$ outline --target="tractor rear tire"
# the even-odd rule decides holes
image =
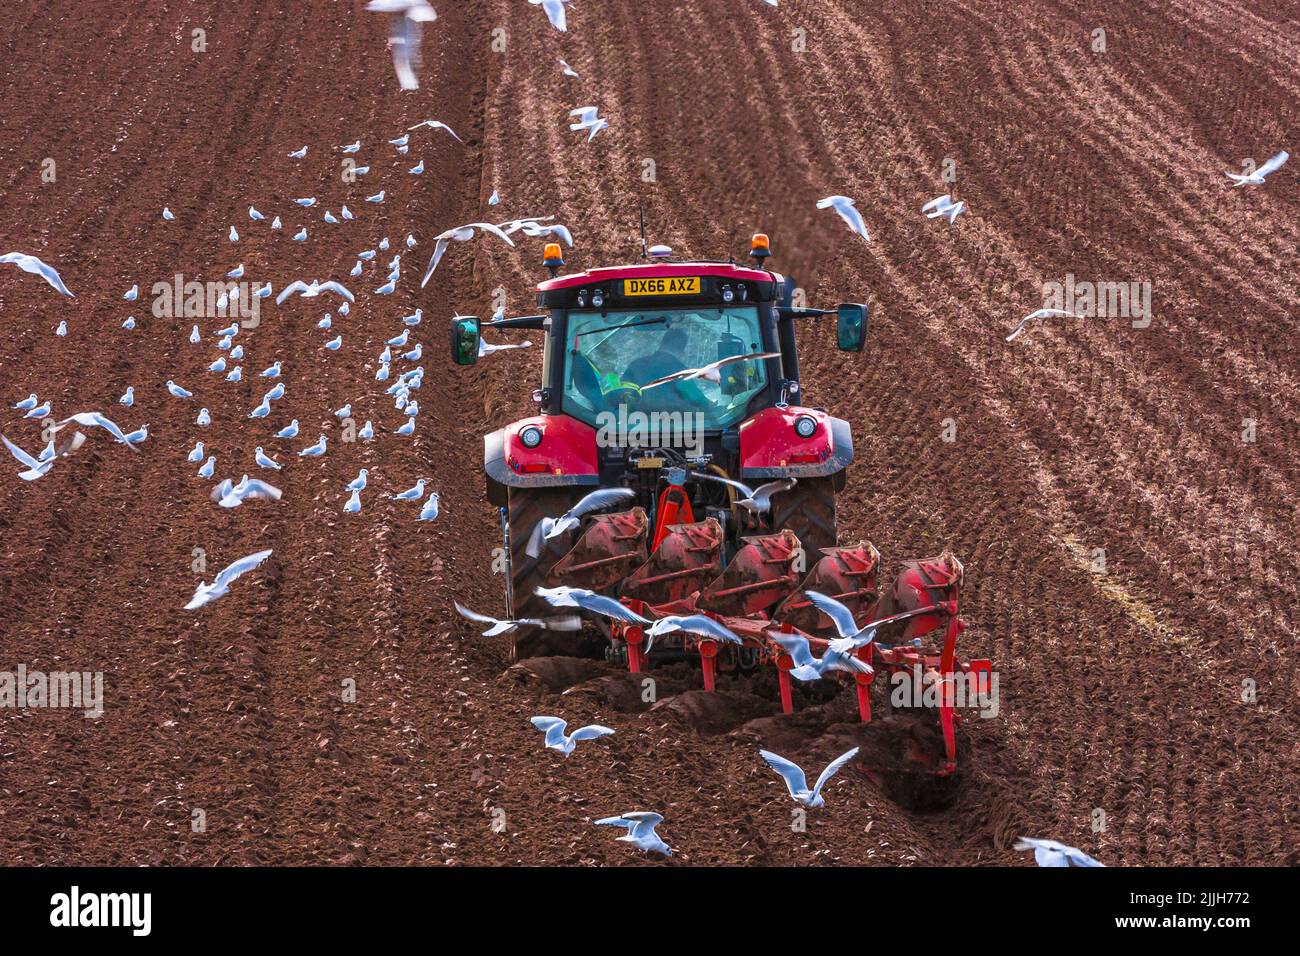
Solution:
[[[508,517],[512,595],[512,618],[553,616],[560,613],[534,593],[536,587],[543,586],[551,569],[572,547],[572,534],[546,541],[538,558],[529,557],[526,550],[533,528],[545,517],[559,517],[582,497],[582,489],[565,487],[520,488],[511,486],[508,490]],[[601,656],[605,645],[584,632],[554,632],[531,628],[514,636],[511,658],[515,660],[537,656]]]
[[[836,476],[812,478],[801,478],[790,491],[774,496],[772,500],[772,526],[775,531],[786,529],[793,531],[800,540],[810,567],[818,558],[819,549],[837,545],[836,492],[843,482],[836,482]]]

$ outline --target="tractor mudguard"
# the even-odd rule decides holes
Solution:
[[[595,486],[599,483],[598,455],[595,428],[566,415],[541,415],[517,421],[484,437],[484,465],[490,493],[497,487]],[[526,447],[519,434],[529,427],[537,428],[542,434],[541,442],[532,448]]]
[[[854,458],[850,423],[817,409],[792,406],[785,408],[771,407],[760,412],[740,425],[740,480],[744,481],[798,477],[821,477],[843,472]],[[796,421],[807,416],[817,424],[812,434],[805,439],[794,430]]]

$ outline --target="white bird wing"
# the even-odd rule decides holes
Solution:
[[[464,143],[451,127],[446,124],[436,120],[425,120],[407,129],[410,131],[427,126],[434,129],[443,129],[451,135],[459,142]]]
[[[727,485],[742,493],[745,498],[753,498],[755,491],[742,483],[729,478],[702,472],[693,472],[692,476],[696,478],[713,481]]]
[[[926,213],[932,210],[937,210],[940,212],[950,204],[950,194],[945,194],[924,204],[921,208],[922,213]]]
[[[280,304],[287,298],[295,293],[311,291],[311,287],[305,282],[301,280],[295,280],[282,290],[280,294],[276,297],[276,305]]]
[[[1267,162],[1256,170],[1256,176],[1262,178],[1277,170],[1287,162],[1289,158],[1289,154],[1285,149],[1273,156]]]
[[[414,70],[419,57],[420,29],[417,23],[411,21],[404,15],[390,16],[389,33],[389,45],[394,69],[402,89],[407,90],[415,90],[419,88],[419,82]]]
[[[317,290],[318,294],[328,291],[332,291],[346,299],[350,302],[355,302],[355,297],[349,290],[340,283],[333,280],[317,285]]]
[[[564,8],[564,4],[565,0],[541,0],[543,8],[547,14],[549,21],[554,28],[562,32],[567,32],[566,19],[566,14]]]
[[[40,468],[42,463],[19,447],[11,441],[4,435],[0,432],[0,439],[18,461],[27,468],[35,470]]]
[[[812,791],[814,798],[818,795],[826,783],[846,764],[859,752],[859,747],[854,747],[829,763],[819,776]]]
[[[630,822],[631,826],[628,836],[637,839],[655,836],[655,827],[665,819],[660,813],[643,811],[625,814],[623,818]]]
[[[1007,336],[1006,341],[1011,341],[1018,337],[1031,322],[1038,319],[1049,317],[1081,317],[1067,310],[1048,308],[1040,308],[1023,318],[1011,334]]]
[[[766,511],[771,507],[771,498],[776,494],[791,490],[798,481],[792,477],[765,483],[756,488],[750,497],[759,510]]]
[[[817,660],[812,656],[808,640],[800,635],[796,634],[785,634],[775,631],[768,631],[767,636],[785,650],[790,656],[796,667],[800,667],[817,664]]]
[[[759,750],[760,756],[783,778],[792,797],[807,791],[807,783],[805,774],[802,768],[787,759],[767,750]]]
[[[244,498],[263,498],[271,500],[279,500],[282,496],[281,490],[276,487],[258,479],[249,479],[245,484],[245,489],[243,494]]]
[[[607,507],[612,504],[635,496],[635,490],[628,488],[608,488],[595,491],[585,496],[563,515],[561,520],[566,519],[576,519],[588,513]]]
[[[562,224],[555,224],[547,226],[541,226],[537,228],[537,235],[553,234],[562,240],[567,246],[572,247],[573,243],[572,235],[568,228]],[[529,231],[525,229],[526,234]]]
[[[132,450],[138,453],[138,450],[132,442],[128,441],[126,436],[117,425],[101,413],[96,412],[89,413],[93,424],[103,428],[109,432],[116,439],[125,444]],[[86,421],[81,424],[88,424]]]
[[[711,638],[728,643],[743,644],[742,640],[728,628],[709,617],[702,615],[690,615],[678,618],[676,623],[679,628],[694,634]]]
[[[24,271],[38,275],[45,279],[49,285],[65,296],[75,298],[73,294],[67,289],[57,271],[37,257],[22,253],[14,252],[0,256],[0,264],[14,264]]]
[[[839,601],[835,599],[815,591],[805,591],[805,594],[811,603],[831,620],[841,637],[848,638],[854,637],[859,633],[859,629],[849,608]]]
[[[601,725],[587,725],[577,729],[569,736],[573,741],[581,741],[595,739],[605,736],[611,735],[615,733],[614,729]]]
[[[595,119],[599,108],[595,106],[589,106],[585,107],[579,107],[569,111],[569,116],[575,116],[579,118],[578,123],[572,124],[571,128],[577,129],[590,122]]]
[[[469,620],[476,620],[481,624],[497,624],[502,623],[499,618],[494,618],[489,615],[470,610],[458,601],[452,601],[456,608],[456,613],[462,618]]]
[[[541,554],[543,540],[555,524],[555,519],[544,517],[533,527],[526,549],[528,556],[535,558]]]
[[[435,249],[421,281],[421,288],[423,288],[436,269],[445,252],[451,237],[439,237],[436,242]]]
[[[538,730],[545,733],[545,743],[549,746],[555,744],[562,744],[565,737],[564,732],[567,722],[560,718],[551,716],[536,716],[529,719],[533,726]]]
[[[267,549],[246,556],[239,559],[229,565],[217,574],[214,584],[225,587],[242,575],[256,568],[268,557],[273,553],[272,549]]]

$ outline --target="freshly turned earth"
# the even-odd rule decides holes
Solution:
[[[1031,864],[1009,847],[1019,833],[1058,838],[1113,864],[1293,863],[1300,816],[1300,710],[1297,657],[1300,354],[1296,342],[1300,216],[1295,161],[1257,188],[1232,189],[1222,170],[1300,146],[1300,31],[1295,4],[1278,0],[1034,0],[784,0],[685,0],[672,6],[624,0],[570,6],[567,35],[519,0],[443,3],[425,38],[421,91],[401,94],[385,49],[385,22],[355,2],[145,1],[127,19],[116,1],[16,5],[0,26],[0,250],[35,253],[58,267],[77,299],[63,300],[36,277],[0,266],[0,428],[25,448],[39,447],[38,428],[8,407],[34,390],[63,413],[96,408],[151,435],[137,456],[99,434],[34,484],[0,474],[0,669],[103,670],[107,711],[97,722],[67,711],[0,711],[0,859],[13,864]],[[951,548],[965,564],[963,653],[992,659],[1000,676],[1000,716],[967,721],[961,786],[943,812],[911,810],[866,774],[844,771],[798,833],[782,783],[755,754],[760,740],[816,771],[858,734],[850,701],[800,697],[793,718],[779,718],[773,677],[722,678],[717,701],[699,701],[698,673],[669,667],[651,707],[605,662],[510,670],[508,650],[453,614],[450,602],[499,609],[498,517],[485,501],[480,434],[529,413],[542,350],[511,352],[456,370],[444,354],[450,313],[490,313],[492,289],[504,286],[512,314],[532,312],[541,242],[456,244],[424,291],[417,284],[437,231],[475,219],[556,214],[576,235],[569,270],[632,260],[642,203],[650,240],[697,258],[742,254],[753,231],[771,234],[774,267],[797,277],[813,305],[865,299],[872,308],[867,352],[839,354],[827,324],[801,332],[805,400],[851,420],[857,455],[841,505],[842,541],[873,540],[890,575],[903,560]],[[320,300],[266,304],[237,385],[205,372],[215,350],[187,343],[190,321],[153,318],[147,290],[176,273],[216,280],[241,260],[255,281],[346,277],[356,251],[415,233],[396,296],[373,297],[366,273],[337,354],[321,350]],[[1124,319],[1058,320],[1003,338],[1064,277],[1152,283],[1154,322],[1143,330]],[[375,355],[417,305],[427,370],[413,439],[390,434],[402,422],[373,376]],[[184,455],[198,437],[236,479],[260,444],[285,464],[282,501],[219,510]],[[208,609],[187,613],[197,547],[213,570],[262,547],[275,555]],[[630,809],[657,809],[677,857],[644,859],[591,820]],[[566,759],[544,750],[527,717],[544,712],[618,728]],[[442,494],[442,518],[416,524],[417,505],[384,498],[424,474]],[[267,385],[255,372],[283,358],[287,394],[266,424],[245,418]],[[814,203],[832,192],[854,196],[872,234],[868,245]],[[331,411],[348,401],[379,433],[372,443],[343,444]],[[592,103],[611,123],[592,143],[566,129],[566,109]],[[422,129],[403,158],[384,142],[426,117],[446,121],[467,143]],[[925,220],[918,207],[945,191],[970,204],[955,225]],[[360,138],[370,175],[344,184],[335,146]],[[372,471],[363,512],[343,515],[343,486],[363,465]],[[249,204],[285,219],[284,233],[248,221]],[[346,201],[359,220],[330,227],[319,216]],[[295,456],[321,432],[332,438],[324,458]],[[303,429],[295,443],[267,437],[292,416]],[[167,377],[196,390],[186,403],[167,396]],[[193,28],[207,30],[207,52],[190,52]],[[493,28],[506,28],[507,52],[491,52]],[[114,404],[132,383],[136,407]]]

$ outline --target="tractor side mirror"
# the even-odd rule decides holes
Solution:
[[[837,346],[842,351],[861,352],[865,344],[867,327],[867,308],[865,304],[843,303],[837,307]]]
[[[481,334],[479,317],[457,317],[452,319],[451,334],[451,355],[454,363],[461,366],[475,364],[478,359]]]

